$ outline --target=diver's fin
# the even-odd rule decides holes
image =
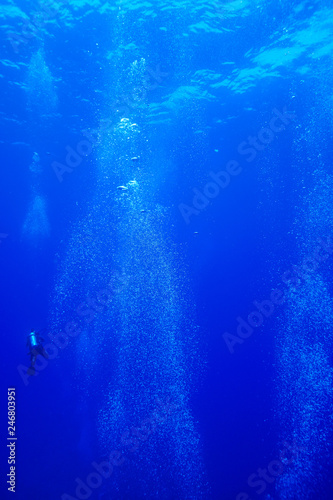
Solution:
[[[35,375],[35,368],[32,366],[30,366],[27,371],[27,374],[31,376]]]

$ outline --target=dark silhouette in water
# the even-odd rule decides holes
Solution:
[[[42,343],[44,340],[38,333],[32,330],[27,339],[27,345],[29,349],[30,361],[30,366],[27,372],[31,376],[35,375],[35,364],[37,356],[40,355],[47,359],[48,355],[43,346]]]

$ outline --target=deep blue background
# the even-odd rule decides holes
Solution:
[[[216,90],[214,102],[193,101],[187,113],[166,127],[164,140],[175,167],[158,193],[161,204],[171,207],[174,225],[169,234],[184,257],[196,303],[197,321],[207,362],[206,373],[192,398],[193,411],[201,436],[202,452],[211,488],[208,498],[234,499],[239,491],[249,491],[246,482],[249,475],[278,456],[279,428],[273,411],[274,403],[275,356],[274,347],[276,321],[280,310],[230,355],[222,338],[223,331],[235,333],[237,316],[246,317],[254,308],[252,301],[268,299],[272,288],[281,287],[281,274],[298,261],[292,230],[296,206],[301,203],[300,175],[305,189],[312,189],[315,159],[308,160],[305,146],[295,150],[293,145],[300,136],[299,128],[306,129],[308,141],[321,142],[322,164],[330,161],[330,118],[324,115],[320,74],[324,75],[323,63],[313,61],[312,73],[305,77],[296,71],[300,60],[279,69],[280,78],[264,78],[244,93],[233,94],[224,87]],[[117,79],[118,68],[108,67],[106,53],[113,49],[109,27],[115,25],[113,14],[104,15],[87,7],[76,10],[72,27],[63,18],[48,28],[44,43],[45,60],[53,76],[59,103],[59,114],[45,121],[27,109],[26,93],[22,87],[31,56],[40,48],[41,42],[36,36],[20,47],[18,55],[13,52],[3,31],[2,38],[3,60],[9,59],[22,67],[1,66],[0,90],[3,98],[1,151],[2,167],[0,207],[1,219],[0,232],[9,234],[0,244],[1,274],[2,387],[1,416],[5,411],[6,386],[17,386],[17,499],[58,499],[64,491],[73,492],[75,476],[85,477],[90,471],[89,455],[98,456],[98,446],[93,440],[86,458],[78,449],[80,410],[72,354],[66,352],[25,388],[15,367],[27,363],[25,340],[31,327],[47,330],[52,293],[59,261],[63,258],[72,227],[90,197],[96,177],[94,153],[60,184],[51,167],[52,160],[64,160],[66,145],[76,145],[81,138],[80,129],[96,127],[105,89]],[[313,2],[296,15],[293,11],[294,2],[266,2],[265,6],[245,18],[227,20],[229,28],[236,22],[242,26],[237,32],[219,36],[212,33],[192,34],[189,41],[175,40],[181,53],[173,68],[170,40],[157,26],[172,26],[172,12],[160,12],[159,18],[145,22],[146,44],[139,47],[137,57],[145,57],[152,68],[158,64],[170,74],[161,87],[148,96],[148,102],[158,102],[160,97],[187,83],[198,68],[221,72],[221,61],[234,61],[237,67],[247,66],[243,56],[250,48],[259,49],[294,16],[295,23],[307,19],[314,8],[324,7],[326,2]],[[22,239],[21,230],[29,202],[31,177],[28,168],[34,151],[38,151],[44,168],[41,183],[47,201],[51,235],[35,248]],[[202,190],[209,179],[209,170],[218,171],[234,158],[239,160],[243,169],[208,207],[186,226],[178,210],[178,203],[191,203],[193,186]],[[285,105],[298,116],[250,165],[236,153],[238,145],[250,135],[254,135],[270,121],[273,108],[282,109]],[[195,13],[182,14],[174,22],[175,35],[181,33],[184,26],[195,22]],[[203,141],[197,140],[190,125],[195,121],[209,128]],[[141,26],[133,25],[132,32],[127,32],[127,43],[139,36]],[[318,108],[318,121],[307,122],[313,108]],[[22,11],[29,12],[32,6],[20,1]],[[154,125],[147,125],[149,131],[154,138]],[[164,126],[158,126],[155,134],[160,134]],[[329,486],[323,498],[330,498]],[[1,427],[7,426],[2,416]],[[15,117],[16,123],[6,120]]]

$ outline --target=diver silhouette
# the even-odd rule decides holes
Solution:
[[[29,335],[28,334],[27,344],[29,351],[28,355],[30,355],[31,365],[28,370],[27,373],[32,376],[35,375],[35,365],[37,356],[40,355],[47,359],[48,355],[43,346],[42,343],[45,340],[37,333],[33,329]]]

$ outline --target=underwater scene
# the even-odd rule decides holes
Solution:
[[[327,0],[3,0],[1,5],[0,144],[2,164],[0,227],[2,372],[1,381],[1,499],[38,500],[333,500],[333,25],[333,3]]]

